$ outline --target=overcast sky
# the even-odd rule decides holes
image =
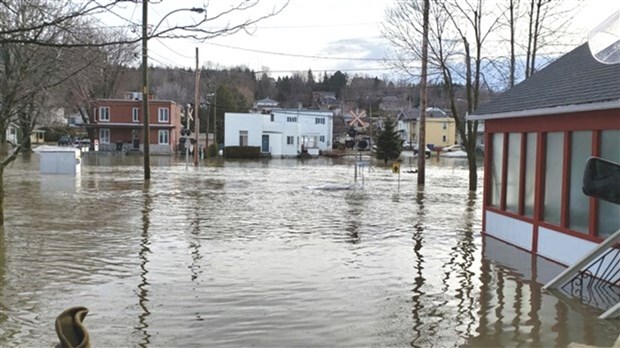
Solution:
[[[386,8],[396,0],[291,0],[288,6],[277,16],[266,20],[251,28],[252,33],[240,32],[232,36],[216,38],[204,43],[170,39],[149,41],[150,64],[172,67],[176,66],[191,67],[195,65],[195,47],[199,47],[201,65],[215,64],[221,67],[246,66],[255,71],[260,71],[267,66],[273,76],[289,74],[310,69],[320,75],[324,70],[330,73],[339,70],[352,74],[358,73],[383,76],[389,68],[379,60],[388,57],[389,44],[381,37],[380,23],[384,18]],[[620,1],[604,0],[570,0],[571,4],[579,6],[579,10],[571,29],[582,34],[575,41],[575,46],[585,41],[587,32],[608,17],[615,8],[620,8]],[[155,23],[163,16],[174,9],[193,6],[204,7],[205,2],[190,0],[171,1],[163,0],[162,4],[149,4],[149,23]],[[141,4],[134,4],[119,12],[126,21],[141,23]],[[211,0],[209,4],[211,14],[239,0]],[[257,13],[263,13],[282,4],[284,0],[263,0],[261,7],[256,9]],[[202,15],[188,12],[180,12],[169,16],[170,22]],[[123,22],[118,16],[105,21],[117,25]],[[346,60],[353,57],[357,60]]]

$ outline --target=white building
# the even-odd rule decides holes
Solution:
[[[318,156],[320,151],[332,149],[333,124],[333,113],[329,111],[292,109],[273,110],[270,114],[246,113],[225,113],[225,137],[224,141],[225,147],[234,146],[260,146],[262,154],[269,154],[275,157],[293,157],[303,153]]]

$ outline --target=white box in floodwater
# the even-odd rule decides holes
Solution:
[[[69,174],[76,175],[80,173],[81,169],[81,153],[80,149],[71,147],[49,146],[40,146],[34,150],[40,155],[40,172],[47,174]]]

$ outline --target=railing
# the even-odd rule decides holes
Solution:
[[[616,317],[620,309],[620,288],[618,284],[620,280],[620,251],[614,247],[620,240],[620,229],[607,238],[594,249],[573,265],[569,267],[544,286],[545,289],[559,289],[576,298],[580,298],[583,302],[607,311],[598,317],[604,319]]]

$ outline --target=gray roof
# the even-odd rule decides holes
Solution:
[[[491,101],[475,110],[470,116],[481,116],[481,118],[490,118],[495,114],[564,106],[607,102],[620,100],[620,64],[602,64],[592,57],[587,42],[566,54],[522,82],[491,100]]]
[[[397,116],[397,120],[408,121],[413,121],[417,120],[420,116],[420,108],[412,108],[410,109],[402,109]],[[434,107],[428,107],[426,110],[426,117],[439,118],[448,117],[448,115],[442,110],[438,108]]]

